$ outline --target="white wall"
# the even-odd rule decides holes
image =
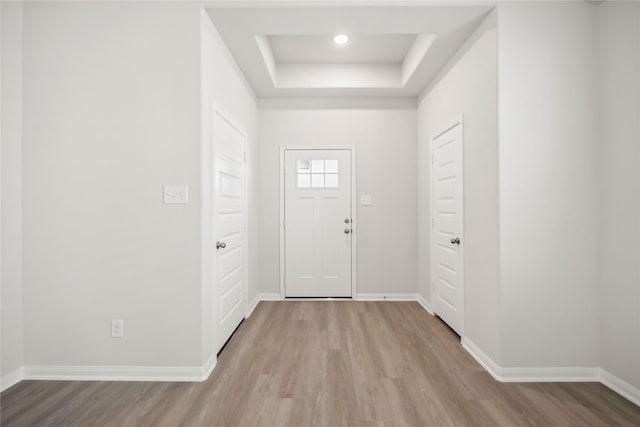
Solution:
[[[480,348],[495,361],[499,361],[499,333],[498,234],[498,207],[497,66],[496,11],[493,11],[483,22],[440,73],[435,82],[426,90],[418,109],[418,149],[419,263],[420,292],[427,300],[431,301],[430,258],[430,138],[448,128],[461,115],[464,119],[464,234],[462,238],[464,250],[465,288],[465,322],[464,335]]]
[[[636,2],[605,2],[598,7],[599,29],[600,112],[601,116],[602,174],[603,183],[601,196],[602,218],[602,290],[600,295],[602,303],[601,350],[602,368],[635,386],[640,388],[640,209],[640,130],[640,4]]]
[[[248,266],[249,270],[248,291],[248,302],[252,301],[258,293],[259,274],[258,229],[258,200],[257,196],[258,180],[257,168],[258,162],[258,148],[257,112],[256,101],[206,12],[201,12],[202,96],[201,118],[202,130],[202,236],[203,240],[202,253],[202,269],[203,286],[202,303],[203,327],[202,338],[203,364],[213,354],[217,320],[219,316],[218,302],[214,300],[214,284],[212,278],[215,277],[213,261],[215,253],[212,225],[213,168],[212,155],[212,138],[214,110],[215,107],[247,135],[247,149],[248,231],[249,241]]]
[[[499,11],[499,92],[500,266],[502,361],[503,366],[572,367],[599,366],[599,277],[600,175],[598,129],[596,7],[585,2],[521,3],[501,3]]]
[[[199,8],[196,4],[158,3],[115,3],[31,2],[24,4],[24,119],[23,164],[25,361],[27,365],[112,365],[201,366],[200,187],[200,49]],[[184,184],[190,187],[190,205],[162,205],[163,184]],[[110,339],[109,321],[113,318],[124,318],[124,339]]]
[[[640,387],[640,292],[637,287],[640,261],[638,113],[638,5],[604,4],[598,7],[584,2],[500,4],[497,36],[495,15],[491,15],[468,40],[427,91],[418,108],[402,102],[377,107],[367,100],[263,101],[260,112],[206,15],[193,3],[28,3],[24,6],[23,152],[20,147],[20,33],[18,5],[2,4],[2,265],[2,376],[22,363],[20,296],[24,291],[24,358],[27,365],[121,365],[200,366],[211,356],[213,337],[211,266],[212,242],[206,237],[209,196],[208,142],[212,102],[248,133],[249,146],[249,300],[259,293],[279,293],[279,145],[357,145],[358,160],[357,194],[372,194],[372,207],[358,207],[358,293],[420,293],[429,299],[429,230],[428,137],[453,117],[465,115],[465,203],[466,335],[496,362],[505,367],[599,366]],[[189,184],[191,204],[183,206],[162,205],[162,184]],[[126,339],[109,339],[109,319],[124,318]],[[20,291],[21,220],[23,224],[24,290]],[[496,101],[501,122],[496,128]]]
[[[1,87],[2,96],[1,115],[2,162],[1,169],[2,194],[1,289],[1,356],[0,363],[3,388],[21,375],[17,372],[23,366],[22,261],[22,220],[21,169],[22,95],[22,2],[1,3],[1,50],[2,54]]]
[[[267,293],[279,293],[279,146],[284,145],[355,145],[357,149],[357,197],[362,194],[372,194],[372,206],[357,206],[357,261],[357,293],[417,293],[416,178],[415,148],[416,144],[416,112],[413,106],[402,109],[368,109],[362,105],[331,107],[321,107],[326,102],[319,100],[316,105],[292,106],[263,103],[259,111],[260,145],[260,253],[261,291]]]

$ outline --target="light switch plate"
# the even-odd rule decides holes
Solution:
[[[122,338],[124,337],[123,328],[123,320],[121,319],[112,319],[111,322],[111,337],[114,338]]]
[[[188,204],[188,186],[182,185],[165,185],[163,189],[163,198],[164,204]]]
[[[372,203],[371,195],[367,194],[363,194],[362,196],[361,194],[361,205],[364,206],[370,206]]]

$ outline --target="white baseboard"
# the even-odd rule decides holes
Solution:
[[[417,295],[417,301],[429,314],[434,315],[434,312],[430,304],[422,295],[418,294]]]
[[[14,385],[20,382],[24,379],[24,371],[22,367],[21,367],[12,371],[5,375],[0,378],[0,393],[8,389]]]
[[[599,382],[640,407],[640,389],[634,386],[605,370],[597,367],[551,367],[517,368],[505,368],[498,365],[472,342],[466,338],[462,338],[462,345],[471,356],[498,381],[503,382]]]
[[[363,301],[414,301],[419,303],[429,314],[434,315],[434,313],[430,304],[422,295],[415,293],[360,293],[356,295],[356,300]]]
[[[356,296],[356,300],[361,301],[418,301],[418,294],[412,293],[358,293]]]
[[[63,380],[86,381],[152,381],[197,382],[206,381],[214,370],[217,360],[216,355],[212,355],[203,367],[158,367],[106,366],[29,366],[14,370],[0,379],[0,391],[3,391],[23,380]],[[600,382],[612,390],[640,407],[640,389],[628,383],[603,369],[596,367],[501,367],[495,362],[468,338],[463,337],[461,341],[463,348],[496,380],[502,382]],[[387,294],[367,293],[357,295],[357,300],[366,301],[416,301],[428,312],[433,315],[430,304],[420,294],[401,294],[395,293]],[[260,301],[280,301],[280,294],[263,293],[255,295],[247,314],[248,318]]]
[[[157,367],[135,366],[24,366],[24,380],[59,380],[82,381],[158,381],[181,382],[201,382],[207,380],[216,365],[216,355],[214,355],[201,367]]]
[[[260,299],[260,294],[257,294],[252,301],[249,306],[246,313],[245,318],[249,318],[261,300]]]
[[[248,318],[253,312],[257,306],[261,301],[278,301],[282,299],[280,294],[274,293],[257,293],[250,305],[247,313],[245,317]]]
[[[600,382],[599,367],[535,367],[529,368],[513,367],[502,368],[502,372],[503,382]]]
[[[600,382],[600,369],[597,367],[501,367],[496,363],[477,346],[467,338],[463,337],[461,341],[463,348],[486,370],[491,374],[494,379],[501,382]]]
[[[464,349],[495,379],[500,382],[504,382],[502,375],[501,368],[487,355],[483,351],[467,338],[463,337],[461,340],[461,344]]]
[[[260,297],[260,301],[278,301],[282,300],[281,295],[278,293],[261,293],[256,297]]]
[[[630,401],[639,406],[640,406],[640,389],[626,382],[618,377],[603,369],[601,369],[600,376],[600,382],[615,392],[621,395]]]
[[[205,363],[205,364],[201,369],[201,373],[202,373],[200,381],[201,382],[208,380],[208,379],[214,370],[217,364],[217,354],[213,353],[210,357]]]

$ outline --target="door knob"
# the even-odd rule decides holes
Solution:
[[[222,249],[226,248],[226,244],[227,243],[218,241],[216,244],[216,249],[221,249],[222,247]]]
[[[456,238],[453,238],[450,240],[451,244],[455,244],[459,245],[460,244],[460,240],[457,236]]]
[[[348,218],[347,218],[343,221],[347,224],[348,224],[352,221]]]
[[[344,233],[346,234],[348,234],[352,231],[348,228],[345,228]]]

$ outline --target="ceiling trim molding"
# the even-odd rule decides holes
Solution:
[[[416,70],[425,58],[436,37],[434,34],[418,34],[414,42],[407,53],[402,63],[402,86],[404,87],[412,76],[413,76]]]
[[[422,63],[436,38],[436,34],[415,34],[415,39],[411,44],[403,59],[398,63],[375,62],[357,63],[346,62],[326,63],[305,62],[293,63],[282,63],[277,61],[269,37],[265,35],[255,35],[254,37],[265,67],[270,77],[273,88],[300,89],[333,89],[342,88],[347,89],[370,88],[404,88]],[[286,36],[294,37],[307,34],[280,34]]]
[[[259,110],[288,110],[292,109],[299,110],[386,110],[417,110],[417,98],[413,97],[296,97],[294,98],[259,98],[257,104]]]
[[[287,9],[247,8],[208,8],[208,13],[218,32],[252,89],[257,98],[319,97],[417,97],[440,69],[465,41],[490,9],[486,7],[422,7],[404,8],[396,6],[383,8],[348,8],[334,7],[340,2],[330,1],[331,8],[308,8],[313,0],[302,7]],[[354,39],[348,50],[337,50],[331,41],[332,36],[341,32],[349,33]]]
[[[262,0],[216,0],[212,1],[203,1],[204,7],[211,8],[225,8],[229,7],[240,8],[274,8],[281,7],[285,8],[294,7],[385,7],[393,6],[395,7],[412,6],[494,6],[498,4],[498,1],[476,0]],[[558,0],[539,0],[552,2]],[[583,0],[572,0],[575,1],[585,1]]]
[[[264,63],[271,78],[272,83],[274,87],[277,87],[277,65],[274,58],[273,52],[271,48],[270,43],[267,36],[261,35],[255,36],[256,42]]]

